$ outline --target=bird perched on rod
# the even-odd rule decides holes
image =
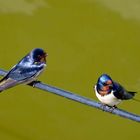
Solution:
[[[133,96],[134,98],[136,92],[130,91],[128,91],[118,83],[112,80],[110,76],[106,74],[101,75],[98,79],[97,84],[95,86],[95,92],[98,99],[105,105],[111,106],[112,107],[116,107],[116,105],[117,105],[123,100],[133,99]]]
[[[46,60],[47,54],[44,50],[40,48],[35,48],[37,49],[34,49],[28,54],[24,57],[14,66],[12,68],[7,74],[7,75],[3,77],[0,81],[0,92],[7,89],[17,85],[20,84],[24,84],[22,83],[28,84],[34,81],[36,81],[36,79],[44,69],[46,66]]]

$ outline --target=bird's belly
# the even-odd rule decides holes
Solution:
[[[96,89],[95,88],[95,92],[97,97],[101,102],[110,106],[118,105],[122,100],[116,98],[113,94],[114,93],[111,93],[107,95],[102,96],[98,93]]]

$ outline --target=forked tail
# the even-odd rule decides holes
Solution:
[[[139,102],[140,102],[140,100],[135,98],[132,98],[132,100]]]

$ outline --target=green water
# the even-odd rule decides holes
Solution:
[[[59,0],[0,0],[0,68],[8,70],[33,48],[40,47],[47,51],[49,55],[47,59],[48,66],[45,72],[40,76],[39,80],[54,86],[77,93],[84,96],[97,100],[92,88],[100,74],[107,73],[114,79],[118,81],[128,89],[139,91],[136,98],[140,100],[140,24],[140,2],[136,0],[131,1],[129,0]],[[112,115],[98,110],[55,95],[26,86],[22,85],[3,92],[0,96],[0,140],[82,140],[100,139],[115,140],[122,139],[133,140],[131,139],[139,140],[140,124],[135,122]],[[126,101],[119,105],[119,107],[128,111],[135,113],[140,114],[140,103],[133,101]]]

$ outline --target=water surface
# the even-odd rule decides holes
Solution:
[[[93,86],[96,82],[98,77],[103,73],[108,73],[112,78],[121,83],[125,87],[130,90],[140,91],[140,66],[139,62],[140,58],[140,16],[139,12],[140,2],[135,0],[131,1],[121,0],[103,0],[54,0],[0,0],[0,67],[8,70],[33,48],[40,47],[47,51],[49,55],[47,59],[48,65],[46,70],[39,79],[44,82],[57,87],[74,92],[87,97],[97,100],[93,91]],[[103,139],[112,140],[125,139],[130,140],[135,139],[139,139],[139,124],[98,110],[66,99],[43,91],[26,86],[18,86],[3,92],[0,96],[0,139],[5,140],[68,140]],[[126,101],[119,105],[119,107],[128,111],[135,113],[140,114],[139,108],[140,104],[134,101]],[[136,97],[140,99],[139,92]]]

